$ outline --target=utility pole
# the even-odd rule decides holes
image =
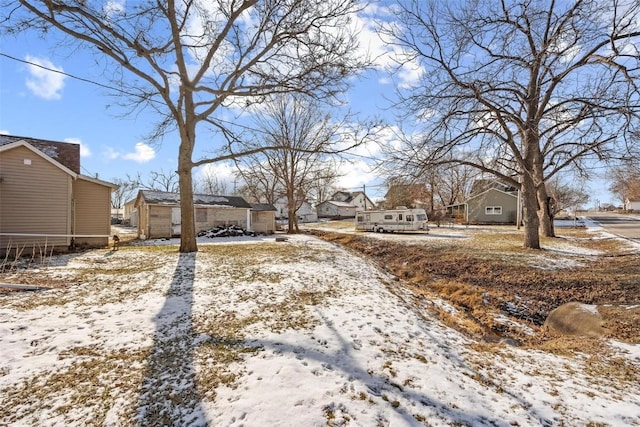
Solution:
[[[364,209],[366,212],[367,208],[367,199],[366,190],[366,186],[367,185],[363,184],[363,188],[364,202]]]

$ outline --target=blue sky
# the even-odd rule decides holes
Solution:
[[[105,88],[50,72],[26,63],[0,56],[0,132],[13,135],[80,143],[82,173],[106,180],[139,174],[144,178],[151,171],[170,171],[176,169],[178,137],[170,135],[160,143],[144,143],[144,137],[152,128],[154,117],[149,110],[132,114],[114,104],[116,100]],[[390,104],[386,98],[394,96],[394,84],[410,83],[418,76],[415,69],[406,68],[392,76],[384,70],[390,63],[389,50],[373,32],[374,21],[383,9],[369,9],[369,14],[360,18],[362,48],[379,57],[377,68],[354,80],[353,88],[346,96],[349,108],[363,117],[383,116],[392,124],[395,119],[388,109]],[[61,47],[60,40],[53,34],[45,40],[35,34],[23,34],[19,38],[7,37],[0,38],[0,53],[90,80],[105,82],[99,78],[100,70],[95,68],[95,57],[83,50],[70,51]],[[385,190],[380,179],[370,171],[362,158],[354,158],[354,163],[345,166],[338,186],[350,190],[357,190],[366,185],[368,195],[373,198],[383,197]],[[592,195],[590,204],[615,202],[607,190],[607,182],[596,180],[588,184]],[[233,167],[229,164],[215,164],[210,167],[214,173],[231,187]]]

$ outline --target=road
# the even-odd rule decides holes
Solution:
[[[592,221],[596,222],[607,231],[616,235],[640,242],[640,216],[634,215],[623,215],[612,213],[592,213],[590,212],[584,215]]]

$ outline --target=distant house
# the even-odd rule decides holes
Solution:
[[[357,207],[351,203],[332,200],[328,200],[319,204],[316,206],[317,214],[319,218],[354,218],[356,213]]]
[[[108,245],[111,228],[110,218],[111,206],[111,191],[116,185],[80,174],[80,146],[76,144],[5,135],[0,135],[0,252],[5,253],[8,248],[23,248],[25,253],[35,250],[65,249],[76,246],[104,247]]]
[[[317,205],[316,208],[318,218],[354,218],[357,210],[371,210],[376,208],[375,204],[367,197],[365,193],[360,191],[356,192],[338,191],[332,195],[330,199]]]
[[[316,210],[310,203],[306,202],[302,202],[296,213],[300,222],[317,222],[318,216]],[[286,199],[282,198],[277,201],[274,205],[277,210],[276,217],[282,219],[288,219],[288,207]]]
[[[470,197],[463,203],[447,206],[447,214],[469,224],[516,224],[517,220],[517,193],[511,192],[506,192],[496,188],[491,188]]]
[[[269,215],[265,214],[255,215],[261,222],[254,225],[252,221],[252,206],[239,196],[229,196],[194,194],[193,199],[195,211],[195,222],[196,232],[219,226],[235,225],[256,232],[270,232],[275,229],[275,219],[272,225],[265,222]],[[134,207],[138,213],[137,231],[140,239],[166,238],[181,235],[181,219],[180,194],[167,192],[142,190],[137,195]],[[259,212],[267,212],[264,208]]]
[[[383,204],[386,209],[395,209],[396,207],[403,206],[410,208],[426,208],[428,204],[427,201],[430,196],[425,183],[412,183],[406,184],[394,184],[390,185],[385,196],[385,200]]]
[[[123,208],[123,222],[127,225],[134,227],[136,227],[138,223],[138,211],[136,207],[135,208],[135,204],[137,197],[125,202]]]
[[[368,198],[365,193],[361,191],[353,192],[342,191],[338,191],[331,196],[330,200],[333,201],[344,202],[356,207],[356,210],[370,210],[376,208],[375,203]],[[322,216],[319,211],[317,216]]]
[[[625,201],[624,208],[625,211],[640,211],[640,200],[627,198]]]

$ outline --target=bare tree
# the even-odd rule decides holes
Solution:
[[[430,193],[427,188],[427,183],[423,181],[413,179],[409,177],[395,176],[388,179],[388,187],[384,204],[386,209],[394,209],[401,206],[412,208],[421,207],[416,204],[418,202],[422,205],[427,204],[428,200],[432,198]]]
[[[382,29],[388,40],[400,53],[400,65],[422,70],[420,81],[399,93],[401,102],[408,116],[417,117],[424,126],[420,133],[412,131],[403,149],[395,153],[395,159],[408,167],[423,170],[442,164],[461,164],[476,168],[520,189],[523,199],[525,227],[524,247],[540,249],[539,232],[552,236],[554,232],[549,213],[545,183],[561,171],[572,168],[586,175],[589,162],[625,155],[633,155],[633,138],[638,126],[640,92],[637,87],[640,58],[638,48],[640,13],[640,3],[634,0],[578,0],[567,2],[548,0],[507,0],[499,2],[461,1],[452,6],[448,3],[432,0],[400,0],[394,10],[398,20]]]
[[[194,191],[197,193],[212,195],[230,195],[228,185],[217,177],[215,174],[209,171],[205,171],[199,178],[195,180],[194,185]]]
[[[330,158],[326,158],[321,169],[311,172],[309,181],[310,181],[309,189],[307,197],[309,203],[315,203],[316,205],[330,199],[329,198],[336,190],[337,181],[340,176],[339,171],[339,160],[343,159]]]
[[[441,220],[447,205],[463,202],[471,187],[472,183],[478,176],[478,172],[469,166],[461,165],[435,165],[427,170],[421,170],[418,177],[409,175],[399,176],[392,176],[387,179],[388,187],[385,203],[386,208],[390,209],[399,206],[416,207],[416,201],[422,202],[431,220]]]
[[[339,127],[331,123],[331,119],[312,99],[298,95],[276,96],[265,106],[265,110],[258,115],[258,127],[262,130],[245,143],[246,151],[250,151],[256,146],[281,146],[281,149],[268,151],[246,158],[251,160],[250,167],[241,172],[246,176],[250,171],[254,172],[251,177],[255,180],[265,182],[270,178],[276,183],[287,201],[288,219],[288,233],[298,232],[297,211],[307,199],[311,186],[315,179],[322,178],[325,167],[324,161],[330,152],[339,151],[335,147],[339,141],[336,137]]]
[[[552,211],[552,216],[554,216],[566,209],[578,208],[586,204],[590,198],[589,194],[585,191],[584,186],[578,181],[567,182],[557,177],[555,177],[547,182],[547,192],[554,202],[551,203]]]
[[[244,181],[241,192],[257,202],[274,204],[284,195],[284,191],[280,182],[273,173],[273,171],[266,167],[262,162],[263,160],[258,152],[254,155],[250,156],[245,156],[242,160],[236,159],[237,174]]]
[[[437,168],[439,178],[436,183],[432,188],[443,207],[454,204],[463,202],[470,191],[472,184],[479,176],[478,170],[467,165],[445,165]]]
[[[159,171],[151,171],[146,182],[140,181],[143,189],[169,192],[176,193],[179,189],[179,175],[174,171],[165,171],[162,169]]]
[[[640,167],[637,163],[627,162],[610,169],[608,177],[610,182],[610,191],[615,194],[624,206],[627,199],[635,200],[640,199]]]
[[[152,108],[160,119],[151,135],[158,138],[173,130],[179,134],[178,171],[181,200],[181,235],[180,252],[196,252],[192,178],[192,168],[242,155],[231,146],[236,140],[233,125],[216,117],[221,109],[260,102],[264,96],[276,93],[300,92],[320,98],[330,97],[345,90],[348,77],[361,69],[364,64],[358,53],[354,28],[350,23],[351,16],[363,7],[355,0],[240,0],[228,1],[180,0],[139,0],[118,8],[110,7],[107,3],[76,0],[2,0],[0,11],[3,31],[60,31],[82,46],[90,48],[101,58],[109,58],[116,66],[111,75],[116,77],[113,85],[130,96],[130,104],[138,108]],[[213,138],[198,138],[204,128],[218,131],[226,149],[212,157],[193,159],[197,140],[211,142]]]
[[[138,182],[127,179],[115,178],[110,181],[117,186],[111,193],[111,204],[112,208],[117,209],[121,209],[128,200],[132,198],[135,192],[138,188]]]

